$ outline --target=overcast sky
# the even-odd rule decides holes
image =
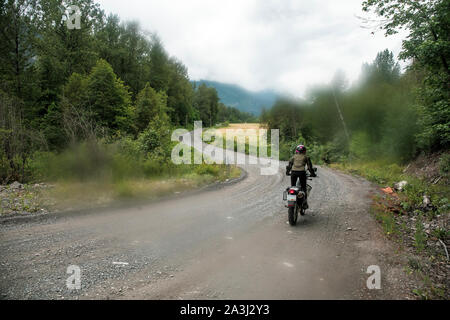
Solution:
[[[373,35],[370,30],[361,28],[362,23],[356,16],[364,15],[361,9],[361,0],[192,0],[97,0],[107,13],[116,13],[124,20],[137,20],[143,29],[157,33],[162,40],[169,54],[178,58],[187,66],[191,80],[205,79],[237,84],[251,90],[273,89],[301,97],[310,86],[329,82],[338,67],[345,72],[350,81],[357,79],[363,62],[371,62],[379,51],[388,48],[397,55],[401,47],[401,40],[399,36],[386,38],[381,30]]]

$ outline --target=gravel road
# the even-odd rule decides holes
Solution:
[[[236,183],[181,197],[177,196],[151,204],[138,204],[86,212],[48,216],[31,220],[0,221],[0,299],[406,299],[411,297],[408,288],[410,284],[403,271],[401,264],[402,258],[384,237],[379,226],[369,212],[371,196],[376,190],[365,180],[320,167],[317,178],[310,182],[313,188],[310,198],[310,208],[295,228],[287,224],[287,211],[282,200],[282,192],[290,184],[282,163],[277,175],[261,176],[259,166],[244,165],[246,178]],[[67,268],[72,265],[80,266],[81,274],[81,290],[69,290],[66,285]],[[377,265],[381,270],[381,290],[369,290],[366,285],[367,267]]]

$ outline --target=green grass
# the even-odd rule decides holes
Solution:
[[[352,174],[360,175],[382,187],[392,186],[396,183],[404,180],[408,183],[403,192],[398,192],[396,196],[375,196],[372,208],[372,213],[383,228],[384,232],[401,247],[405,244],[413,249],[418,258],[409,258],[408,265],[404,268],[407,274],[415,274],[423,283],[412,292],[420,299],[448,299],[448,289],[442,281],[432,280],[432,268],[436,267],[435,261],[447,261],[443,253],[427,246],[427,240],[431,237],[432,241],[439,239],[446,241],[450,235],[449,229],[437,228],[429,236],[425,231],[424,224],[435,219],[439,215],[444,222],[448,217],[450,188],[445,184],[433,184],[414,176],[405,174],[402,166],[384,161],[361,162],[346,162],[329,165],[331,167]],[[429,196],[434,206],[433,210],[424,210],[422,204],[424,195]],[[416,219],[411,226],[411,215]],[[409,221],[409,227],[405,221]]]
[[[397,164],[393,164],[386,161],[373,161],[371,162],[348,162],[331,164],[330,167],[352,174],[355,174],[363,177],[370,181],[375,183],[383,187],[392,186],[396,183],[404,180],[408,182],[402,195],[402,205],[405,211],[413,211],[421,207],[424,195],[430,196],[431,201],[436,207],[437,210],[427,212],[428,218],[431,219],[436,215],[441,214],[448,214],[450,207],[448,199],[450,198],[450,186],[442,184],[432,184],[420,178],[410,175],[404,173],[404,167]]]
[[[416,222],[416,230],[414,236],[414,245],[419,253],[425,250],[427,237],[425,233],[421,216],[420,215]]]
[[[394,215],[391,211],[387,210],[383,203],[379,197],[375,197],[374,200],[375,200],[374,204],[371,208],[371,212],[379,223],[382,225],[385,234],[394,238],[401,233],[399,228],[396,223]]]
[[[197,188],[213,183],[235,178],[240,176],[241,170],[234,166],[214,164],[186,164],[176,165],[168,158],[155,153],[147,154],[141,153],[133,140],[123,140],[116,144],[106,144],[101,142],[82,144],[66,150],[60,153],[46,152],[35,153],[29,161],[28,170],[33,173],[33,182],[43,182],[50,183],[54,187],[33,192],[28,192],[28,187],[23,191],[11,194],[11,199],[5,199],[0,207],[0,214],[8,214],[14,212],[36,212],[42,207],[51,210],[57,211],[69,208],[78,208],[102,206],[116,200],[133,199],[155,199],[165,195]],[[197,153],[192,147],[191,151],[192,161]]]

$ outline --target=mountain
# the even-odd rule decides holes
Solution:
[[[234,107],[241,111],[251,113],[257,116],[259,116],[263,108],[268,109],[272,107],[278,96],[273,90],[267,90],[256,92],[249,91],[237,85],[231,84],[227,84],[214,81],[202,80],[197,81],[193,81],[197,86],[203,83],[210,87],[214,87],[217,91],[221,102],[227,106]]]

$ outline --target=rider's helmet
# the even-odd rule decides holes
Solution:
[[[302,153],[306,153],[306,147],[303,145],[298,145],[296,148],[295,153],[299,154]]]

